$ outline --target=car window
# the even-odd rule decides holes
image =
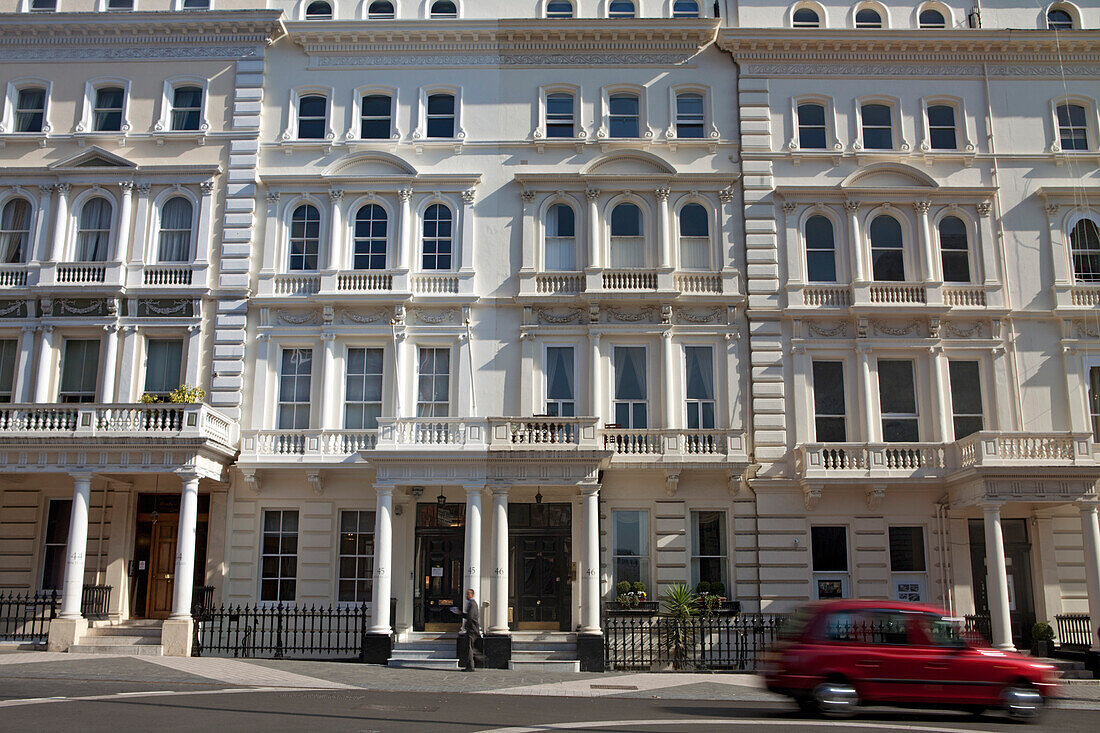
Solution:
[[[800,608],[784,619],[780,627],[780,639],[793,640],[801,637],[809,623],[815,615],[814,609],[810,608]]]
[[[871,623],[869,644],[904,645],[909,643],[909,623],[912,614],[893,611],[874,611],[871,615]]]
[[[962,631],[958,622],[949,618],[928,614],[915,619],[917,624],[931,646],[953,648],[960,648],[968,646],[962,635]]]
[[[824,640],[836,642],[865,643],[866,619],[854,611],[838,611],[828,613],[821,628],[821,636]]]

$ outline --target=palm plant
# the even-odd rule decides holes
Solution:
[[[697,595],[689,586],[682,584],[669,586],[661,598],[665,608],[665,615],[669,619],[668,632],[664,638],[664,644],[674,669],[680,670],[687,668],[688,651],[694,645],[695,631],[692,619],[698,614]]]

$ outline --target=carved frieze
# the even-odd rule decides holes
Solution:
[[[316,311],[291,311],[280,309],[275,310],[276,321],[281,324],[297,326],[308,325],[315,325],[321,322],[319,315]]]
[[[29,310],[29,305],[28,301],[22,300],[11,300],[9,301],[0,301],[0,318],[24,318],[28,316]]]
[[[847,337],[849,324],[844,321],[831,322],[811,320],[807,322],[807,326],[811,333],[817,336],[828,338],[841,337]]]
[[[606,310],[607,318],[608,322],[635,323],[648,322],[652,322],[659,312],[654,306],[646,306],[635,310],[620,309],[609,307]]]
[[[367,325],[377,323],[384,323],[390,320],[392,314],[387,310],[355,311],[348,309],[343,309],[339,311],[339,321],[344,324],[348,324]]]
[[[876,335],[883,336],[904,337],[908,336],[913,337],[919,337],[923,336],[920,322],[916,320],[902,323],[888,322],[873,320],[872,326]]]
[[[153,317],[176,318],[190,317],[194,315],[194,305],[192,299],[160,299],[158,300],[139,300],[137,304],[137,316],[142,317]]]
[[[944,321],[943,326],[949,335],[956,338],[981,338],[984,334],[983,322],[979,321],[968,322],[964,321]]]
[[[417,322],[422,324],[433,325],[447,324],[456,322],[456,312],[453,308],[438,310],[414,309],[413,312]]]
[[[587,318],[587,311],[583,308],[570,308],[562,310],[545,308],[535,308],[533,314],[537,323],[554,325],[575,324],[584,323]]]
[[[715,307],[698,309],[679,307],[674,310],[677,322],[682,323],[700,324],[717,323],[721,323],[724,309],[722,306],[713,306]]]

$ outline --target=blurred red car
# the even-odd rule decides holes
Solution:
[[[962,637],[958,624],[935,607],[905,602],[844,600],[810,604],[793,614],[785,624],[779,641],[768,651],[761,671],[769,690],[794,698],[802,709],[833,716],[851,714],[861,703],[954,708],[976,713],[995,706],[1018,718],[1036,718],[1057,688],[1054,668],[1028,657],[975,644]]]

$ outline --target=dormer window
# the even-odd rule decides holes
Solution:
[[[923,29],[942,29],[946,27],[946,22],[944,16],[940,11],[933,9],[926,9],[919,14],[919,27]]]
[[[368,8],[368,19],[375,20],[393,20],[395,17],[395,9],[393,3],[386,0],[377,0],[371,2]]]
[[[609,5],[608,14],[609,18],[632,18],[636,17],[636,12],[635,3],[631,0],[612,0]]]
[[[863,8],[856,13],[856,28],[861,29],[880,29],[883,27],[881,15],[876,10],[869,8]]]
[[[458,12],[456,3],[449,0],[438,0],[431,5],[430,16],[433,19],[450,19],[457,18]]]
[[[331,20],[333,16],[332,6],[327,2],[323,0],[315,0],[314,2],[310,2],[306,8],[305,15],[305,20]]]
[[[572,18],[574,12],[572,3],[567,0],[551,0],[546,7],[546,18]]]
[[[695,0],[674,0],[672,14],[673,18],[699,18],[699,3]]]
[[[1051,30],[1069,30],[1074,28],[1074,23],[1073,16],[1065,9],[1055,7],[1048,11],[1047,16],[1047,28]]]
[[[810,8],[804,7],[796,10],[792,17],[792,23],[794,28],[820,28],[820,19],[817,12]]]

